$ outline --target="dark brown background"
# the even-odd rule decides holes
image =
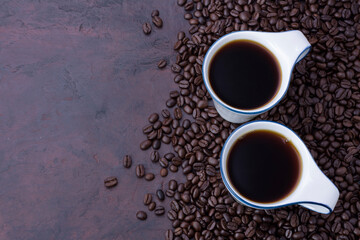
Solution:
[[[136,221],[135,214],[137,209],[146,209],[142,204],[144,192],[153,192],[166,181],[159,176],[160,167],[148,161],[149,152],[139,151],[139,143],[143,140],[142,129],[149,113],[163,109],[170,90],[176,88],[169,66],[164,70],[158,70],[156,64],[162,58],[174,63],[175,54],[172,49],[178,31],[187,29],[187,23],[183,18],[183,9],[176,6],[176,1],[160,0],[135,1],[129,0],[47,1],[7,0],[0,3],[0,224],[0,239],[145,239],[163,239],[164,231],[170,224],[165,216],[159,218],[151,214],[145,222]],[[151,10],[158,8],[165,24],[162,29],[154,29],[150,36],[145,36],[142,31],[142,22],[151,21]],[[141,162],[157,174],[155,181],[151,183],[136,179],[134,165]],[[103,179],[111,175],[117,176],[120,184],[112,190],[104,189]],[[122,168],[122,156],[129,153],[134,159],[133,167],[129,170]]]

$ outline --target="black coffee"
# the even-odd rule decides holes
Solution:
[[[274,132],[265,130],[259,130],[248,133],[236,141],[230,150],[227,163],[227,170],[230,181],[240,194],[249,199],[256,202],[265,203],[274,202],[280,200],[288,195],[294,188],[298,182],[301,170],[301,163],[299,154],[293,144],[284,137]]]
[[[263,106],[267,103],[275,96],[280,85],[281,73],[279,64],[277,60],[270,51],[261,45],[251,41],[245,40],[235,40],[221,47],[215,54],[210,63],[209,72],[209,78],[211,86],[219,98],[229,105],[241,109],[248,110]]]

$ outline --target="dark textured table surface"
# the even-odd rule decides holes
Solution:
[[[144,138],[142,130],[150,113],[164,109],[169,90],[176,88],[169,66],[164,70],[158,70],[156,66],[159,59],[166,58],[170,64],[176,59],[172,48],[178,31],[187,29],[187,22],[183,20],[183,9],[176,6],[176,1],[159,0],[143,1],[120,0],[56,1],[35,1],[5,0],[0,2],[0,218],[0,240],[15,239],[145,239],[163,239],[165,229],[171,224],[165,216],[157,217],[150,213],[147,221],[141,222],[135,219],[136,210],[145,208],[142,204],[144,193],[153,192],[166,181],[159,176],[160,167],[147,160],[150,151],[140,152],[139,144]],[[146,21],[151,22],[150,12],[158,8],[165,24],[162,29],[153,28],[151,35],[145,36],[142,31],[142,24]],[[135,178],[135,164],[140,162],[157,174],[156,179],[151,183]],[[105,189],[103,183],[104,178],[111,175],[118,176],[119,185],[111,190]],[[122,168],[122,157],[129,153],[133,158],[133,166],[129,170]]]

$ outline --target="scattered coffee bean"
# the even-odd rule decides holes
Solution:
[[[184,4],[188,1],[186,0],[177,0],[177,4],[180,6],[186,5]]]
[[[136,214],[136,216],[139,220],[143,220],[142,221],[147,219],[147,215],[146,212],[142,211],[138,211]]]
[[[151,17],[158,16],[159,16],[159,10],[156,9],[152,11],[151,16]]]
[[[168,229],[165,234],[165,240],[174,240],[174,234],[172,230],[170,229]]]
[[[163,22],[161,18],[158,16],[154,16],[153,18],[152,16],[152,20],[153,24],[158,28],[161,28],[163,26]]]
[[[143,126],[143,133],[146,134],[150,133],[153,129],[152,125],[150,123],[148,126],[147,124],[144,128]]]
[[[148,194],[145,194],[144,199],[144,205],[149,205],[152,201],[152,195],[150,193],[146,193]]]
[[[129,155],[125,155],[123,159],[123,166],[126,168],[130,168],[132,164],[132,159]]]
[[[151,123],[155,123],[157,120],[158,122],[159,116],[157,113],[152,113],[148,118],[148,121]]]
[[[150,155],[150,159],[153,163],[154,161],[154,163],[159,161],[160,156],[158,152],[159,151],[152,151]]]
[[[116,177],[110,176],[112,177],[107,177],[104,181],[104,183],[105,187],[110,188],[111,188],[117,185],[118,183],[118,181]]]
[[[144,180],[151,181],[155,178],[155,175],[152,173],[146,173],[144,178],[146,179]]]
[[[164,117],[162,118],[169,118],[170,117],[170,113],[168,109],[164,109],[161,111],[161,115]]]
[[[140,178],[144,177],[145,173],[145,169],[143,165],[141,164],[140,164],[136,166],[136,175],[139,179]]]
[[[165,212],[165,208],[162,206],[158,206],[157,208],[156,206],[154,213],[155,211],[155,214],[159,216],[164,214]]]
[[[170,108],[176,105],[176,100],[172,98],[168,99],[166,102],[166,106]]]
[[[153,211],[156,207],[156,203],[155,202],[151,202],[148,206],[149,211]]]
[[[170,190],[176,190],[178,185],[177,186],[177,181],[173,179],[171,181],[170,179],[168,186]]]
[[[166,177],[168,174],[168,170],[165,168],[161,168],[160,173],[161,177]]]
[[[148,35],[149,34],[150,34],[152,29],[150,24],[147,22],[145,23],[144,23],[142,27],[143,29],[144,34]]]
[[[152,146],[152,141],[150,140],[146,140],[144,141],[140,144],[140,148],[141,150],[145,150],[149,148],[150,148],[151,144]]]
[[[158,65],[159,70],[160,69],[164,68],[167,64],[166,60],[163,59],[159,61],[157,67]]]
[[[174,221],[178,217],[176,212],[174,210],[170,210],[167,215],[169,219],[169,220]]]
[[[165,158],[160,158],[159,162],[161,167],[165,168],[168,167],[168,160]]]
[[[160,189],[159,188],[156,192],[156,194],[159,200],[162,201],[166,198],[165,197],[164,192]]]
[[[157,139],[155,139],[152,143],[152,147],[153,149],[158,150],[159,149],[161,145],[161,141]]]
[[[174,115],[175,119],[180,120],[182,117],[182,113],[180,108],[175,108],[174,113]]]

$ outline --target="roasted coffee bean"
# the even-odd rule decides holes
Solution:
[[[158,150],[159,149],[161,145],[161,141],[157,139],[155,139],[152,143],[152,147],[153,149]]]
[[[159,162],[161,167],[166,168],[167,168],[169,164],[166,158],[160,158]]]
[[[148,126],[147,124],[144,128],[143,126],[143,133],[146,134],[150,133],[153,129],[152,125],[150,123]]]
[[[177,172],[178,171],[178,167],[174,165],[171,165],[169,168],[170,171],[173,172]]]
[[[159,10],[156,9],[152,11],[151,16],[151,17],[158,16],[159,16]]]
[[[210,196],[209,200],[208,198],[208,202],[209,206],[214,207],[217,205],[217,198],[213,196]]]
[[[159,216],[164,214],[165,212],[165,208],[162,206],[158,206],[157,208],[156,206],[154,213],[155,211],[155,214]]]
[[[175,73],[179,73],[181,71],[181,67],[177,64],[173,64],[171,67],[171,70]]]
[[[161,18],[158,16],[154,16],[153,18],[152,16],[152,20],[153,24],[158,28],[161,28],[163,26],[163,22]]]
[[[146,179],[144,180],[151,181],[155,178],[155,175],[152,173],[146,173],[144,177]]]
[[[165,118],[165,119],[170,117],[170,111],[167,109],[163,109],[161,112],[162,117]],[[165,125],[164,122],[163,125]]]
[[[159,155],[158,151],[152,151],[150,155],[150,160],[153,162],[158,162],[160,158],[160,153]]]
[[[168,229],[165,234],[165,240],[174,240],[174,234],[172,230],[170,229]]]
[[[169,190],[169,189],[165,191],[165,195],[168,197],[172,197],[176,194],[175,193],[173,190]]]
[[[290,220],[290,225],[295,228],[296,227],[299,225],[299,219],[297,215],[295,214],[293,215],[292,216]]]
[[[166,177],[168,174],[168,170],[165,168],[161,168],[160,172],[160,176],[162,177]]]
[[[141,164],[140,164],[136,166],[136,175],[139,179],[140,178],[144,177],[145,173],[145,169],[143,165]]]
[[[105,187],[110,188],[111,188],[117,185],[118,183],[118,181],[116,177],[110,176],[112,177],[107,177],[104,181],[104,183]]]
[[[219,204],[215,206],[216,211],[221,212],[225,212],[226,210],[226,206],[222,204]]]
[[[142,221],[147,219],[147,215],[146,212],[142,211],[138,211],[136,214],[136,216],[139,220],[143,220]]]
[[[166,106],[170,108],[176,105],[176,100],[172,98],[168,99],[166,102]]]
[[[150,132],[147,136],[147,137],[149,140],[153,140],[157,138],[157,131],[154,130]]]
[[[255,235],[256,229],[254,227],[250,227],[246,229],[245,234],[246,237],[249,238],[253,237]]]
[[[251,16],[249,12],[246,12],[244,11],[240,13],[239,16],[239,17],[242,21],[247,22],[249,21]]]
[[[140,148],[141,150],[145,150],[149,148],[150,148],[151,144],[152,146],[152,141],[150,140],[146,140],[144,141],[140,144]]]
[[[180,208],[180,206],[177,201],[173,200],[172,200],[170,204],[171,209],[175,211],[175,212],[179,212]]]
[[[187,0],[177,0],[177,4],[180,6],[182,6],[186,4]],[[179,37],[178,36],[178,38],[179,38]]]
[[[175,108],[174,113],[174,115],[175,119],[180,120],[182,117],[182,113],[180,108]]]
[[[182,162],[181,158],[177,157],[173,157],[175,158],[172,158],[172,164],[175,166],[180,166]]]
[[[152,29],[150,24],[147,22],[145,23],[144,23],[142,27],[143,29],[144,34],[148,35],[149,34],[150,34]]]
[[[203,109],[207,107],[208,106],[208,102],[206,100],[202,100],[197,103],[197,106],[199,109]]]
[[[216,170],[213,166],[209,165],[207,165],[205,169],[207,175],[211,176],[215,176],[216,174]]]
[[[159,121],[155,121],[153,124],[153,129],[156,130],[160,129],[162,125],[163,124]]]
[[[292,235],[293,239],[296,239],[294,240],[299,239],[300,239],[304,238],[305,234],[302,232],[297,232]]]
[[[153,211],[156,207],[156,203],[155,202],[151,202],[148,206],[149,211]]]
[[[126,168],[130,168],[132,164],[132,159],[129,155],[125,155],[123,159],[123,166]]]
[[[180,41],[181,40],[177,41],[174,45],[173,49],[176,50],[177,50],[182,46],[182,42]]]
[[[158,68],[162,69],[162,68],[166,67],[167,64],[166,60],[163,59],[159,61],[157,65],[158,67]]]
[[[158,122],[159,116],[157,113],[152,113],[148,118],[148,121],[151,123],[155,123],[157,120]]]
[[[177,186],[177,181],[173,179],[171,181],[170,179],[168,186],[170,190],[176,190],[178,185]]]
[[[174,235],[176,236],[180,236],[182,234],[183,230],[181,227],[177,227],[174,231]],[[183,238],[179,238],[177,239],[181,239]],[[177,240],[176,237],[174,238]]]
[[[149,205],[152,201],[152,195],[150,193],[146,193],[148,194],[145,194],[144,199],[144,205]]]
[[[175,155],[175,154],[171,152],[167,153],[163,156],[169,161],[176,156]]]
[[[162,201],[165,199],[165,195],[163,191],[160,189],[159,188],[156,192],[156,195],[159,200]]]
[[[174,221],[177,217],[177,212],[173,211],[175,210],[170,210],[167,215],[169,220]]]
[[[179,94],[180,95],[178,91],[171,91],[169,95],[171,96],[169,97],[176,99],[178,96],[179,98]]]
[[[162,142],[166,144],[169,144],[171,142],[171,138],[166,135],[163,135],[161,139]]]
[[[232,231],[234,231],[238,229],[238,224],[237,224],[233,222],[228,222],[226,226],[227,228],[228,229]]]

